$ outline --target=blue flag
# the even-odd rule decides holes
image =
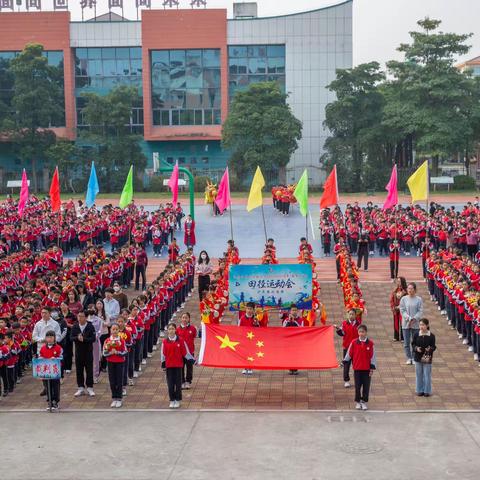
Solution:
[[[86,201],[85,199],[86,204],[89,208],[93,206],[95,202],[96,196],[99,192],[99,186],[95,168],[94,162],[92,162],[90,176],[88,184],[86,196]]]

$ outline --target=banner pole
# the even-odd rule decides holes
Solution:
[[[263,200],[262,202],[261,209],[262,213],[263,225],[264,227],[265,241],[267,244],[268,239],[267,238],[267,233],[265,217],[264,213]]]
[[[234,240],[233,229],[232,211],[231,206],[231,202],[229,203],[229,207],[230,225],[231,235],[231,239]]]
[[[308,210],[307,213],[305,217],[305,221],[306,235],[307,243],[308,241]]]

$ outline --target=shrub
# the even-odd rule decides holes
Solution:
[[[166,177],[159,175],[155,175],[150,178],[149,184],[147,190],[151,192],[165,192],[167,187],[163,186],[163,181]]]
[[[454,190],[475,190],[476,186],[475,179],[467,175],[458,175],[454,177],[454,184],[453,186]]]
[[[204,192],[206,188],[207,182],[211,179],[207,176],[195,176],[194,179],[194,191],[197,192]]]

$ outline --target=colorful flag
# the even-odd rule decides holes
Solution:
[[[428,165],[428,159],[408,178],[407,184],[411,194],[412,199],[412,203],[428,199],[429,188]]]
[[[93,206],[95,202],[96,196],[99,192],[99,186],[95,166],[92,160],[90,176],[88,184],[85,203],[89,208]]]
[[[173,203],[175,207],[178,201],[178,187],[179,171],[178,162],[177,162],[174,167],[172,173],[172,174],[168,182],[168,185],[172,193],[172,203]]]
[[[221,213],[222,213],[230,206],[231,202],[230,192],[228,167],[227,167],[218,186],[218,193],[215,202]]]
[[[250,211],[258,207],[262,206],[263,202],[262,190],[265,186],[265,181],[263,175],[259,166],[257,166],[252,182],[248,198],[247,205],[247,211],[251,212]]]
[[[397,176],[397,167],[398,166],[394,165],[389,182],[385,187],[388,193],[385,201],[383,206],[383,210],[386,210],[395,206],[398,204]]]
[[[335,164],[332,170],[326,180],[324,184],[324,191],[321,198],[320,203],[321,210],[330,206],[334,206],[339,204],[338,184],[337,177],[337,170]]]
[[[297,184],[297,185],[293,194],[297,200],[299,204],[300,212],[302,215],[306,217],[308,213],[308,173],[306,169],[305,169]]]
[[[119,203],[120,208],[124,208],[132,202],[133,198],[133,165],[131,165],[126,181],[123,188]]]
[[[25,168],[24,170],[23,168],[21,188],[18,206],[18,213],[21,218],[23,216],[23,212],[24,210],[29,197],[29,188],[27,176]]]
[[[213,324],[202,324],[202,342],[198,362],[203,366],[227,368],[242,368],[258,370],[324,369],[331,369],[338,368],[338,362],[335,354],[333,326],[286,328],[281,327],[255,328]]]
[[[49,191],[52,211],[57,212],[55,211],[60,211],[61,205],[60,191],[60,187],[58,167],[56,167],[51,183],[50,189]]]

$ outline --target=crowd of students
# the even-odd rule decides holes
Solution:
[[[296,199],[294,195],[295,185],[279,185],[272,187],[271,191],[273,203],[274,208],[278,210],[282,215],[288,216],[290,212],[290,205],[296,203]]]

